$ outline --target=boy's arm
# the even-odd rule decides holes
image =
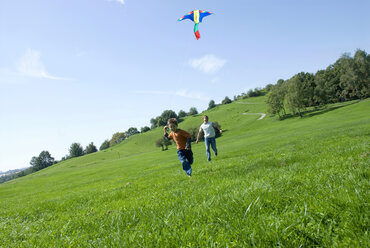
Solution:
[[[182,136],[183,136],[187,138],[187,142],[186,143],[185,149],[190,150],[191,148],[191,136],[188,132],[184,131],[182,132]]]
[[[191,138],[188,138],[187,141],[185,148],[185,149],[190,150],[191,148]]]
[[[164,138],[168,140],[169,140],[169,137],[167,136],[169,136],[167,132],[168,128],[168,126],[165,126],[164,129]]]

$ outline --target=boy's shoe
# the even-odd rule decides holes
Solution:
[[[215,155],[216,156],[219,154],[216,152]]]
[[[186,174],[190,177],[191,177],[192,169],[188,169],[190,170],[186,171]]]

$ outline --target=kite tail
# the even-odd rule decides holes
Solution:
[[[198,28],[199,23],[196,23],[194,27],[194,31],[196,39],[199,40],[200,36],[200,34]]]

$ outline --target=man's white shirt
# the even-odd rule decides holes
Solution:
[[[200,127],[199,131],[203,130],[204,134],[205,139],[206,138],[210,138],[215,137],[215,131],[213,125],[213,123],[211,122],[206,122],[208,123],[203,123]]]

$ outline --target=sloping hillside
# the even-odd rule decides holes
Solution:
[[[31,175],[0,185],[0,247],[19,247],[26,246],[49,247],[110,246],[121,247],[141,246],[152,247],[192,247],[219,246],[242,247],[255,245],[259,247],[284,246],[366,246],[368,242],[369,215],[367,209],[367,193],[369,186],[369,171],[370,101],[349,102],[306,113],[304,118],[293,117],[281,121],[268,116],[258,121],[259,115],[247,115],[243,113],[265,113],[264,97],[257,97],[222,105],[205,112],[212,121],[217,121],[225,132],[217,141],[220,155],[210,162],[206,162],[204,143],[193,144],[194,157],[193,178],[188,178],[182,171],[174,146],[163,152],[155,146],[155,141],[164,134],[160,128],[132,137],[118,145],[107,150],[62,162]],[[179,126],[184,130],[201,125],[201,114],[186,118]]]

